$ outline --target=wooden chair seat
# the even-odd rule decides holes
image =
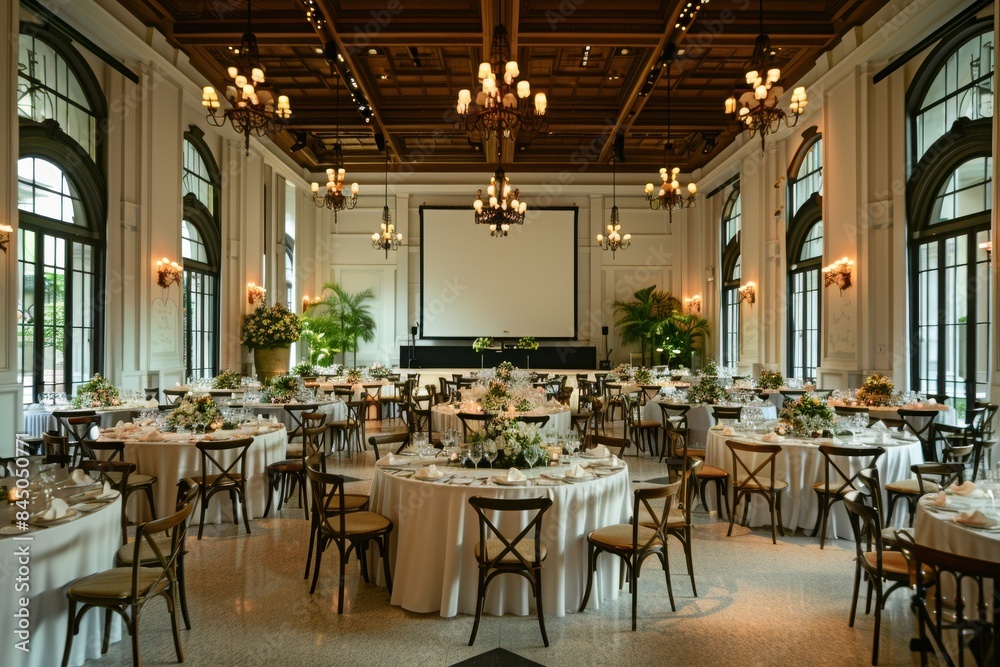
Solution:
[[[737,485],[744,488],[760,488],[764,489],[771,488],[778,490],[784,489],[788,487],[787,482],[780,480],[772,480],[768,477],[759,475],[756,479],[750,478],[738,480]]]
[[[138,473],[133,473],[129,475],[127,483],[127,488],[134,488],[153,484],[158,480],[155,476]],[[112,484],[120,482],[121,478],[121,474],[116,472],[109,472],[108,477],[112,480]]]
[[[375,534],[391,529],[392,525],[391,521],[384,516],[371,512],[356,511],[345,514],[345,529],[344,534],[354,537]],[[326,518],[321,527],[322,530],[339,534],[339,526],[335,527],[333,523],[339,524],[339,520],[333,518],[340,513],[327,511]],[[345,498],[345,509],[349,506]]]
[[[617,524],[592,531],[589,535],[589,540],[599,545],[618,549],[631,547],[633,543],[633,524]],[[662,543],[657,539],[655,528],[640,524],[638,531],[638,540],[643,544],[654,546]],[[646,524],[653,523],[652,518],[647,514]]]
[[[911,478],[895,481],[885,485],[885,490],[907,494],[921,494],[919,479]],[[940,485],[930,480],[923,480],[924,493],[937,492],[941,490]]]
[[[293,459],[280,461],[267,465],[268,470],[285,473],[291,473],[298,472],[303,470],[303,464],[301,458]]]

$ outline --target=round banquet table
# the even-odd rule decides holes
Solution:
[[[408,477],[400,477],[380,467],[376,470],[371,489],[371,510],[389,518],[395,524],[390,539],[390,562],[393,574],[392,604],[417,613],[439,612],[442,617],[476,613],[478,568],[473,549],[479,539],[478,516],[467,500],[473,496],[512,498],[550,497],[554,502],[542,519],[542,539],[549,551],[542,570],[542,599],[546,616],[560,616],[579,610],[587,580],[587,534],[600,527],[626,522],[632,511],[628,470],[625,466],[612,474],[587,481],[551,486],[483,486],[478,479],[469,485],[423,481]],[[492,615],[532,613],[533,601],[527,582],[522,577],[506,576],[496,578],[489,588],[483,611]],[[598,609],[601,600],[618,598],[619,560],[606,556],[599,559],[594,577],[595,594],[590,597],[588,609]],[[524,512],[514,520],[501,522],[500,529],[513,537],[528,523]],[[446,473],[486,478],[490,471],[447,467]],[[556,468],[545,467],[525,472],[530,478]],[[380,565],[368,570],[381,573]]]
[[[154,487],[154,496],[158,515],[162,517],[171,512],[175,506],[178,480],[187,477],[199,477],[201,473],[201,455],[194,442],[208,437],[186,434],[162,433],[149,440],[125,439],[125,460],[136,464],[137,472],[158,477]],[[284,459],[287,442],[287,431],[279,425],[275,430],[257,434],[250,430],[221,431],[209,435],[215,440],[238,438],[253,434],[253,441],[246,456],[247,486],[246,490],[248,517],[252,519],[262,515],[267,499],[267,486],[266,468],[268,464]],[[228,493],[218,493],[211,499],[205,518],[206,523],[233,523],[232,508]],[[148,508],[143,494],[133,493],[128,513],[131,520],[148,520]],[[219,454],[218,459],[225,465],[232,460],[233,454]],[[142,515],[137,517],[136,501],[142,509]],[[242,511],[237,501],[237,513]]]
[[[693,449],[705,448],[710,427],[715,423],[711,411],[714,406],[702,404],[691,405],[687,413],[690,445]],[[675,407],[683,407],[688,404],[680,403],[671,403],[660,398],[648,401],[642,409],[642,419],[662,423],[662,412],[659,406],[662,403]],[[777,410],[770,404],[765,402],[754,406],[761,408],[763,420],[772,420],[777,418]]]
[[[921,403],[912,405],[892,406],[866,407],[870,421],[880,420],[894,422],[898,422],[899,418],[898,409],[927,411],[928,419],[937,413],[937,424],[954,424],[956,419],[956,412],[945,405],[933,403]],[[830,399],[827,404],[832,408],[846,405],[842,400]],[[865,407],[855,405],[849,407]]]
[[[283,423],[288,431],[294,430],[296,426],[288,413],[284,408],[284,404],[258,403],[246,403],[241,405],[253,411],[254,414],[269,418],[273,416]],[[326,415],[326,423],[346,419],[347,413],[346,403],[339,401],[329,401],[315,402],[318,406],[317,411],[322,414]],[[294,407],[296,402],[287,404]]]
[[[523,413],[514,413],[528,416],[549,415],[549,420],[539,431],[558,433],[570,431],[571,426],[571,414],[569,406],[561,405],[557,408],[544,407]],[[458,416],[461,411],[458,407],[443,403],[432,406],[431,410],[432,424],[432,431],[442,432],[448,429],[462,430],[462,423]]]
[[[78,579],[114,567],[114,553],[121,545],[120,498],[93,512],[80,514],[79,518],[30,531],[21,535],[0,537],[0,569],[5,575],[5,601],[0,619],[0,632],[4,638],[3,647],[0,651],[0,662],[7,667],[46,667],[62,664],[68,621],[68,602],[65,594],[70,583]],[[89,659],[100,659],[104,615],[98,610],[92,610],[81,619],[79,634],[74,639],[69,665],[81,665]],[[28,605],[30,633],[27,652],[18,649],[15,644],[23,640],[16,636],[16,598],[27,594],[16,591],[14,575],[18,572],[20,550],[26,546],[29,551],[29,569],[30,601]],[[112,622],[111,641],[118,641],[123,637],[119,617],[115,615]],[[2,516],[3,525],[8,525],[10,518],[5,507]]]
[[[833,442],[828,439],[798,439],[789,437],[777,443],[783,448],[775,460],[775,478],[789,483],[781,498],[782,522],[785,528],[793,532],[797,527],[810,532],[815,525],[820,506],[812,485],[824,481],[825,461],[819,450],[819,444]],[[919,440],[893,441],[889,444],[879,444],[885,451],[876,464],[882,485],[911,477],[911,464],[924,463]],[[737,432],[731,435],[724,435],[722,431],[710,430],[708,436],[705,463],[719,467],[733,474],[732,458],[729,448],[725,445],[726,439],[761,445],[760,436]],[[844,503],[836,503],[831,508],[828,521],[827,538],[853,538]],[[753,497],[748,518],[749,526],[770,525],[770,515],[765,501],[761,498]],[[897,511],[892,523],[897,528],[903,527],[904,513]],[[862,468],[859,459],[851,459],[850,475]],[[872,435],[862,436],[868,443],[872,443]],[[714,509],[714,498],[709,498],[710,509]],[[767,477],[769,468],[760,472]],[[889,506],[883,497],[883,507]]]
[[[46,430],[61,431],[58,421],[49,409],[43,410],[24,410],[23,415],[23,432],[32,437],[40,437]],[[95,410],[101,418],[101,427],[109,427],[116,425],[118,421],[131,422],[133,412],[150,408],[145,405],[137,406]],[[69,407],[59,407],[60,410],[74,410]]]

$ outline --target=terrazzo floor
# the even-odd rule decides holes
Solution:
[[[337,615],[336,551],[327,553],[317,593],[311,596],[302,577],[309,528],[294,500],[275,517],[251,521],[252,535],[233,525],[208,525],[200,543],[188,533],[187,586],[193,629],[181,632],[187,665],[408,665],[446,666],[484,656],[467,664],[498,665],[518,663],[489,651],[501,648],[541,665],[651,664],[662,665],[869,665],[874,618],[863,614],[863,599],[855,627],[847,627],[853,576],[853,542],[833,539],[820,551],[817,539],[800,534],[781,538],[772,546],[769,530],[738,527],[726,538],[727,523],[696,509],[694,537],[695,573],[700,596],[693,598],[680,547],[671,542],[670,560],[677,611],[671,613],[662,572],[652,558],[639,579],[638,631],[630,631],[630,596],[627,591],[595,612],[545,618],[551,647],[543,647],[536,617],[484,616],[475,647],[467,647],[473,617],[442,618],[436,614],[415,614],[390,605],[386,589],[362,583],[354,558],[349,565],[344,615]],[[880,665],[916,665],[920,659],[907,648],[916,628],[906,591],[892,595],[883,616]],[[142,613],[140,632],[143,664],[176,664],[165,603],[157,599]],[[332,459],[331,470],[359,478],[347,490],[368,491],[375,457],[371,453]],[[628,456],[632,480],[648,480],[665,474],[657,462]],[[87,665],[130,664],[130,645],[127,638],[113,645],[106,656]]]

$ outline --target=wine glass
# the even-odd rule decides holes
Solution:
[[[524,458],[526,462],[529,466],[529,469],[533,469],[533,465],[538,459],[540,452],[537,447],[533,446],[528,446],[522,453]]]
[[[485,442],[483,449],[483,455],[488,462],[491,472],[493,463],[497,458],[499,453],[495,440],[490,439]]]
[[[473,464],[473,468],[477,468],[484,455],[484,446],[482,442],[476,442],[471,444],[469,451],[469,457]]]

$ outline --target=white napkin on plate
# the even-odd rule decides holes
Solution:
[[[941,507],[947,507],[947,495],[943,491],[937,493],[933,498],[932,503],[934,506]]]
[[[591,449],[586,452],[587,457],[592,458],[604,458],[608,457],[611,453],[607,447],[603,445],[599,445]]]
[[[624,465],[623,461],[617,457],[617,455],[612,454],[610,462],[608,467],[615,468],[619,468]]]
[[[513,483],[522,482],[527,479],[525,475],[518,469],[514,468],[510,468],[507,473],[506,478],[506,482]]]
[[[114,491],[108,481],[105,481],[103,485],[102,491],[100,497],[108,496]]]
[[[955,517],[954,522],[970,526],[985,528],[992,528],[1000,524],[998,521],[987,516],[977,509],[971,512],[964,512]]]
[[[49,521],[62,518],[66,515],[68,508],[67,503],[62,499],[57,497],[52,499],[49,509],[44,512],[41,517],[44,520]]]
[[[733,428],[729,426],[727,426],[722,429],[722,434],[725,435],[733,435],[735,432]]]
[[[971,497],[979,497],[985,495],[972,481],[966,481],[959,485],[953,484],[948,489],[955,495]]]
[[[421,479],[438,479],[444,476],[444,472],[438,469],[434,463],[417,471],[414,476]]]
[[[565,474],[566,477],[573,478],[582,478],[590,476],[590,473],[578,463],[572,466]]]
[[[877,421],[869,427],[871,430],[885,432],[889,430],[882,420]]]
[[[761,441],[770,443],[783,441],[784,437],[773,432],[769,432],[761,437]]]
[[[83,470],[78,468],[73,470],[70,476],[70,481],[75,485],[80,485],[89,484],[93,482],[92,478]]]

